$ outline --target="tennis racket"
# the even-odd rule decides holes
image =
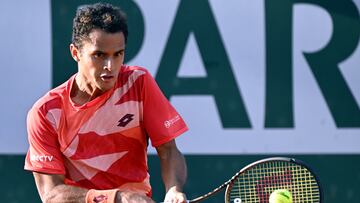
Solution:
[[[260,160],[250,164],[243,168],[230,179],[212,191],[202,196],[188,201],[190,203],[194,203],[199,202],[220,191],[226,187],[225,198],[225,203],[268,203],[270,194],[277,189],[286,189],[292,193],[293,203],[322,203],[322,197],[321,190],[318,178],[316,176],[304,162],[292,158],[278,157],[273,157]]]

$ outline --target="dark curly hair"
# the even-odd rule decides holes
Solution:
[[[99,29],[105,32],[109,33],[113,33],[122,32],[125,38],[125,42],[127,42],[128,31],[126,15],[120,8],[107,3],[97,3],[90,5],[83,5],[78,7],[75,18],[74,17],[73,22],[72,43],[78,48],[82,48],[82,41],[88,39],[91,32],[95,29]]]

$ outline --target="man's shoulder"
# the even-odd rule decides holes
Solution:
[[[146,68],[139,66],[134,66],[124,65],[123,67],[122,65],[121,73],[126,73],[130,74],[136,72],[143,72],[147,74],[148,74],[148,70]]]
[[[63,95],[64,96],[66,89],[68,81],[50,90],[37,100],[34,104],[32,108],[34,110],[49,111],[50,109],[61,108],[61,103]]]
[[[118,86],[121,86],[125,84],[131,83],[138,87],[141,86],[142,82],[145,79],[143,78],[151,77],[151,75],[147,69],[143,67],[137,66],[132,66],[124,65],[124,67],[123,65],[119,74],[118,80]]]

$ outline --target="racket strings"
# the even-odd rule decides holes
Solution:
[[[243,202],[251,203],[255,202],[262,203],[268,202],[269,196],[275,189],[288,189],[292,194],[294,203],[320,202],[320,192],[315,178],[310,171],[309,171],[304,167],[290,162],[278,161],[274,161],[270,162],[265,162],[257,165],[241,174],[233,183],[228,195],[230,202],[239,203],[237,202],[245,203]]]

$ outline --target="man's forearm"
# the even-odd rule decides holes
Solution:
[[[183,191],[183,187],[185,183],[187,176],[187,171],[185,159],[184,157],[177,148],[175,142],[173,141],[157,148],[158,153],[161,161],[161,171],[163,180],[166,190],[166,194],[163,202],[171,202],[186,203],[187,199],[185,194]]]
[[[43,202],[46,203],[84,203],[87,201],[85,200],[88,190],[86,189],[80,188],[78,187],[62,184],[53,188],[44,198]],[[150,198],[145,195],[139,193],[128,191],[118,191],[117,193],[116,191],[114,203],[124,203],[122,202],[131,203],[154,203],[151,198]],[[101,190],[97,191],[101,193]]]
[[[167,191],[175,186],[178,191],[182,191],[184,185],[186,181],[187,176],[187,172],[186,163],[184,158],[182,154],[177,150],[171,150],[167,155],[167,156],[160,157],[161,161],[161,166],[163,182]]]
[[[51,189],[51,191],[48,191],[43,198],[43,202],[46,203],[85,203],[85,198],[88,190],[78,187],[62,184],[60,184]]]

